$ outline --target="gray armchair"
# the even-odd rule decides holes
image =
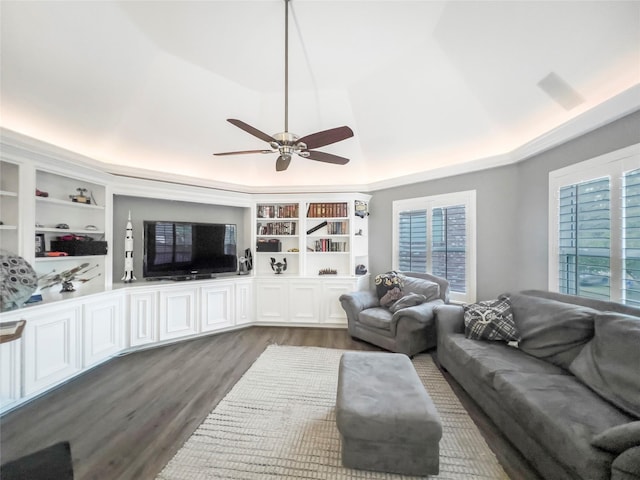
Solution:
[[[339,299],[347,315],[349,333],[352,337],[360,339],[390,351],[412,356],[437,345],[436,332],[433,308],[449,302],[449,281],[429,274],[413,272],[398,272],[404,276],[403,294],[418,294],[425,295],[426,301],[420,304],[394,310],[381,306],[376,290],[359,291],[341,295]]]

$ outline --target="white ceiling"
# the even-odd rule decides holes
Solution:
[[[266,148],[266,144],[225,121],[236,117],[271,135],[284,128],[284,1],[1,1],[1,125],[106,163],[110,171],[248,190],[312,190],[360,185],[382,185],[427,178],[438,173],[516,160],[523,147],[564,128],[571,136],[640,107],[640,1],[356,1],[290,0],[289,131],[302,135],[343,125],[352,127],[355,137],[319,149],[352,159],[346,166],[330,165],[295,157],[286,172],[275,172],[276,154],[214,157],[213,152]],[[580,103],[569,110],[553,99],[537,84],[550,74],[568,85]]]

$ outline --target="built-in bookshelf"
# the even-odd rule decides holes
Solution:
[[[330,201],[305,201],[302,195],[291,195],[292,202],[258,202],[255,208],[256,256],[255,267],[257,276],[288,276],[311,277],[334,275],[338,277],[351,277],[356,275],[356,265],[368,264],[367,219],[358,216],[355,209],[356,199],[360,203],[368,201],[368,196],[360,194],[347,194],[343,195],[329,194]],[[286,263],[287,268],[277,275],[272,267],[272,259],[277,263]],[[305,214],[301,217],[297,217],[301,212]]]
[[[19,238],[19,165],[4,160],[0,162],[0,248],[19,255],[22,254]]]

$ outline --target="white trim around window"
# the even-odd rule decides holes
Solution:
[[[465,191],[394,201],[392,212],[393,218],[392,223],[393,227],[392,246],[392,267],[396,270],[400,270],[400,261],[399,257],[400,245],[399,239],[400,233],[400,212],[421,211],[427,211],[427,238],[431,239],[432,217],[432,212],[436,209],[463,205],[465,210],[465,227],[466,231],[465,254],[464,291],[457,291],[452,287],[450,297],[451,301],[463,303],[473,303],[476,299],[476,190]],[[427,265],[426,269],[427,273],[432,273],[432,253],[429,239],[426,246]]]

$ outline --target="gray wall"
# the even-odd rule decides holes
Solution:
[[[131,211],[134,241],[134,274],[139,282],[143,279],[142,273],[143,259],[143,220],[183,221],[217,223],[228,223],[237,225],[238,251],[244,250],[248,245],[244,246],[245,232],[244,233],[246,208],[203,204],[186,202],[116,195],[114,199],[113,212],[113,279],[115,283],[119,282],[124,272],[124,239],[127,220],[129,211]]]
[[[640,112],[636,112],[596,130],[517,164],[394,188],[375,191],[370,202],[369,232],[370,250],[370,271],[372,275],[392,269],[392,202],[396,200],[475,189],[477,193],[476,203],[477,249],[477,296],[478,300],[493,298],[501,292],[532,288],[546,289],[547,285],[548,219],[548,175],[550,171],[640,142]]]

